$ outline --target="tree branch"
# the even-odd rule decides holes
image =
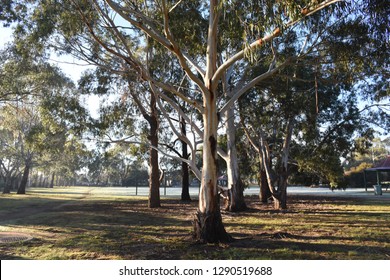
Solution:
[[[245,52],[265,45],[265,43],[269,42],[273,39],[281,34],[281,28],[276,28],[272,33],[265,36],[253,42],[245,49],[238,52],[226,61],[221,65],[219,67],[212,78],[213,83],[221,79],[222,73],[224,72],[232,65],[236,62],[244,58]],[[295,25],[300,22],[307,17],[330,5],[344,0],[327,0],[322,2],[315,7],[308,7],[302,10],[302,17],[294,21],[289,22],[282,28],[285,29],[291,27]]]
[[[173,39],[172,34],[170,33],[168,21],[169,19],[167,7],[163,5],[164,19],[164,29],[166,33],[167,38],[158,32],[151,20],[147,17],[141,13],[135,10],[120,5],[114,1],[110,0],[105,0],[111,8],[131,24],[139,29],[159,43],[171,52],[175,54],[179,61],[183,69],[188,75],[195,84],[203,91],[205,90],[204,86],[203,81],[196,76],[191,70],[187,62],[196,69],[200,73],[204,73],[201,69],[187,54],[183,54],[177,43]],[[134,15],[140,19],[139,21],[133,19],[127,14]],[[147,26],[143,23],[147,23]],[[127,13],[123,12],[126,11]]]
[[[224,114],[234,103],[236,101],[244,94],[251,89],[257,84],[263,80],[273,75],[274,74],[291,61],[291,59],[286,59],[283,63],[272,69],[258,76],[237,90],[229,100],[221,109],[219,112],[220,114]]]

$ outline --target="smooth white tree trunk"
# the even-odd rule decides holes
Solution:
[[[199,196],[199,205],[194,224],[194,234],[196,239],[201,242],[215,243],[218,242],[228,242],[232,240],[229,234],[225,231],[220,210],[219,197],[217,189],[217,130],[218,126],[217,103],[217,90],[218,80],[213,82],[213,77],[216,71],[217,49],[218,17],[219,17],[218,6],[218,0],[211,0],[209,9],[210,15],[206,58],[207,62],[204,78],[203,103],[203,123],[204,127],[203,140],[203,162],[201,184]]]
[[[226,159],[227,167],[228,189],[229,189],[227,210],[233,212],[245,210],[247,207],[244,198],[244,185],[242,181],[239,168],[237,151],[236,146],[236,126],[234,120],[234,108],[230,108],[226,113],[227,123],[226,122],[227,144],[227,155]]]

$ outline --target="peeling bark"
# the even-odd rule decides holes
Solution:
[[[198,242],[207,243],[229,242],[232,241],[232,237],[227,233],[222,222],[222,217],[220,213],[219,195],[217,189],[217,163],[216,159],[217,155],[217,142],[216,138],[217,134],[218,119],[214,94],[204,95],[205,104],[205,108],[203,116],[204,125],[203,146],[203,161],[201,187],[199,195],[199,207],[194,219],[194,237]],[[213,85],[208,85],[211,90]]]

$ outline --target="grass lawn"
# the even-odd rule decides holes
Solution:
[[[229,244],[195,244],[191,238],[192,221],[198,202],[182,203],[176,199],[162,199],[163,208],[148,210],[146,197],[132,197],[101,195],[94,194],[93,188],[79,187],[48,189],[30,189],[27,195],[0,195],[0,232],[9,231],[29,234],[34,238],[26,242],[0,243],[0,259],[7,259],[198,259],[386,259],[390,259],[390,196],[376,197],[371,194],[368,198],[354,197],[320,197],[292,195],[289,199],[289,209],[284,213],[274,211],[271,205],[261,205],[255,196],[247,197],[248,211],[240,213],[231,213],[223,212],[223,220],[227,230],[237,240]]]

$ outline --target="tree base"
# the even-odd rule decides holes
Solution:
[[[202,243],[229,243],[234,241],[233,237],[227,233],[222,222],[222,217],[219,211],[212,213],[203,213],[198,210],[195,215],[194,222],[194,238],[197,242]]]
[[[229,205],[226,210],[230,212],[242,212],[247,210],[248,208],[245,202],[240,202],[242,203],[232,205],[232,204]]]
[[[285,199],[275,199],[274,197],[274,209],[276,210],[280,210],[284,211],[287,210],[287,203]]]
[[[229,190],[228,193],[228,198],[226,202],[225,203],[225,210],[229,212],[240,212],[245,211],[248,209],[244,198],[243,193],[239,194],[235,193],[231,190]]]
[[[190,196],[189,192],[182,192],[181,197],[181,201],[184,202],[191,202],[192,200]]]

